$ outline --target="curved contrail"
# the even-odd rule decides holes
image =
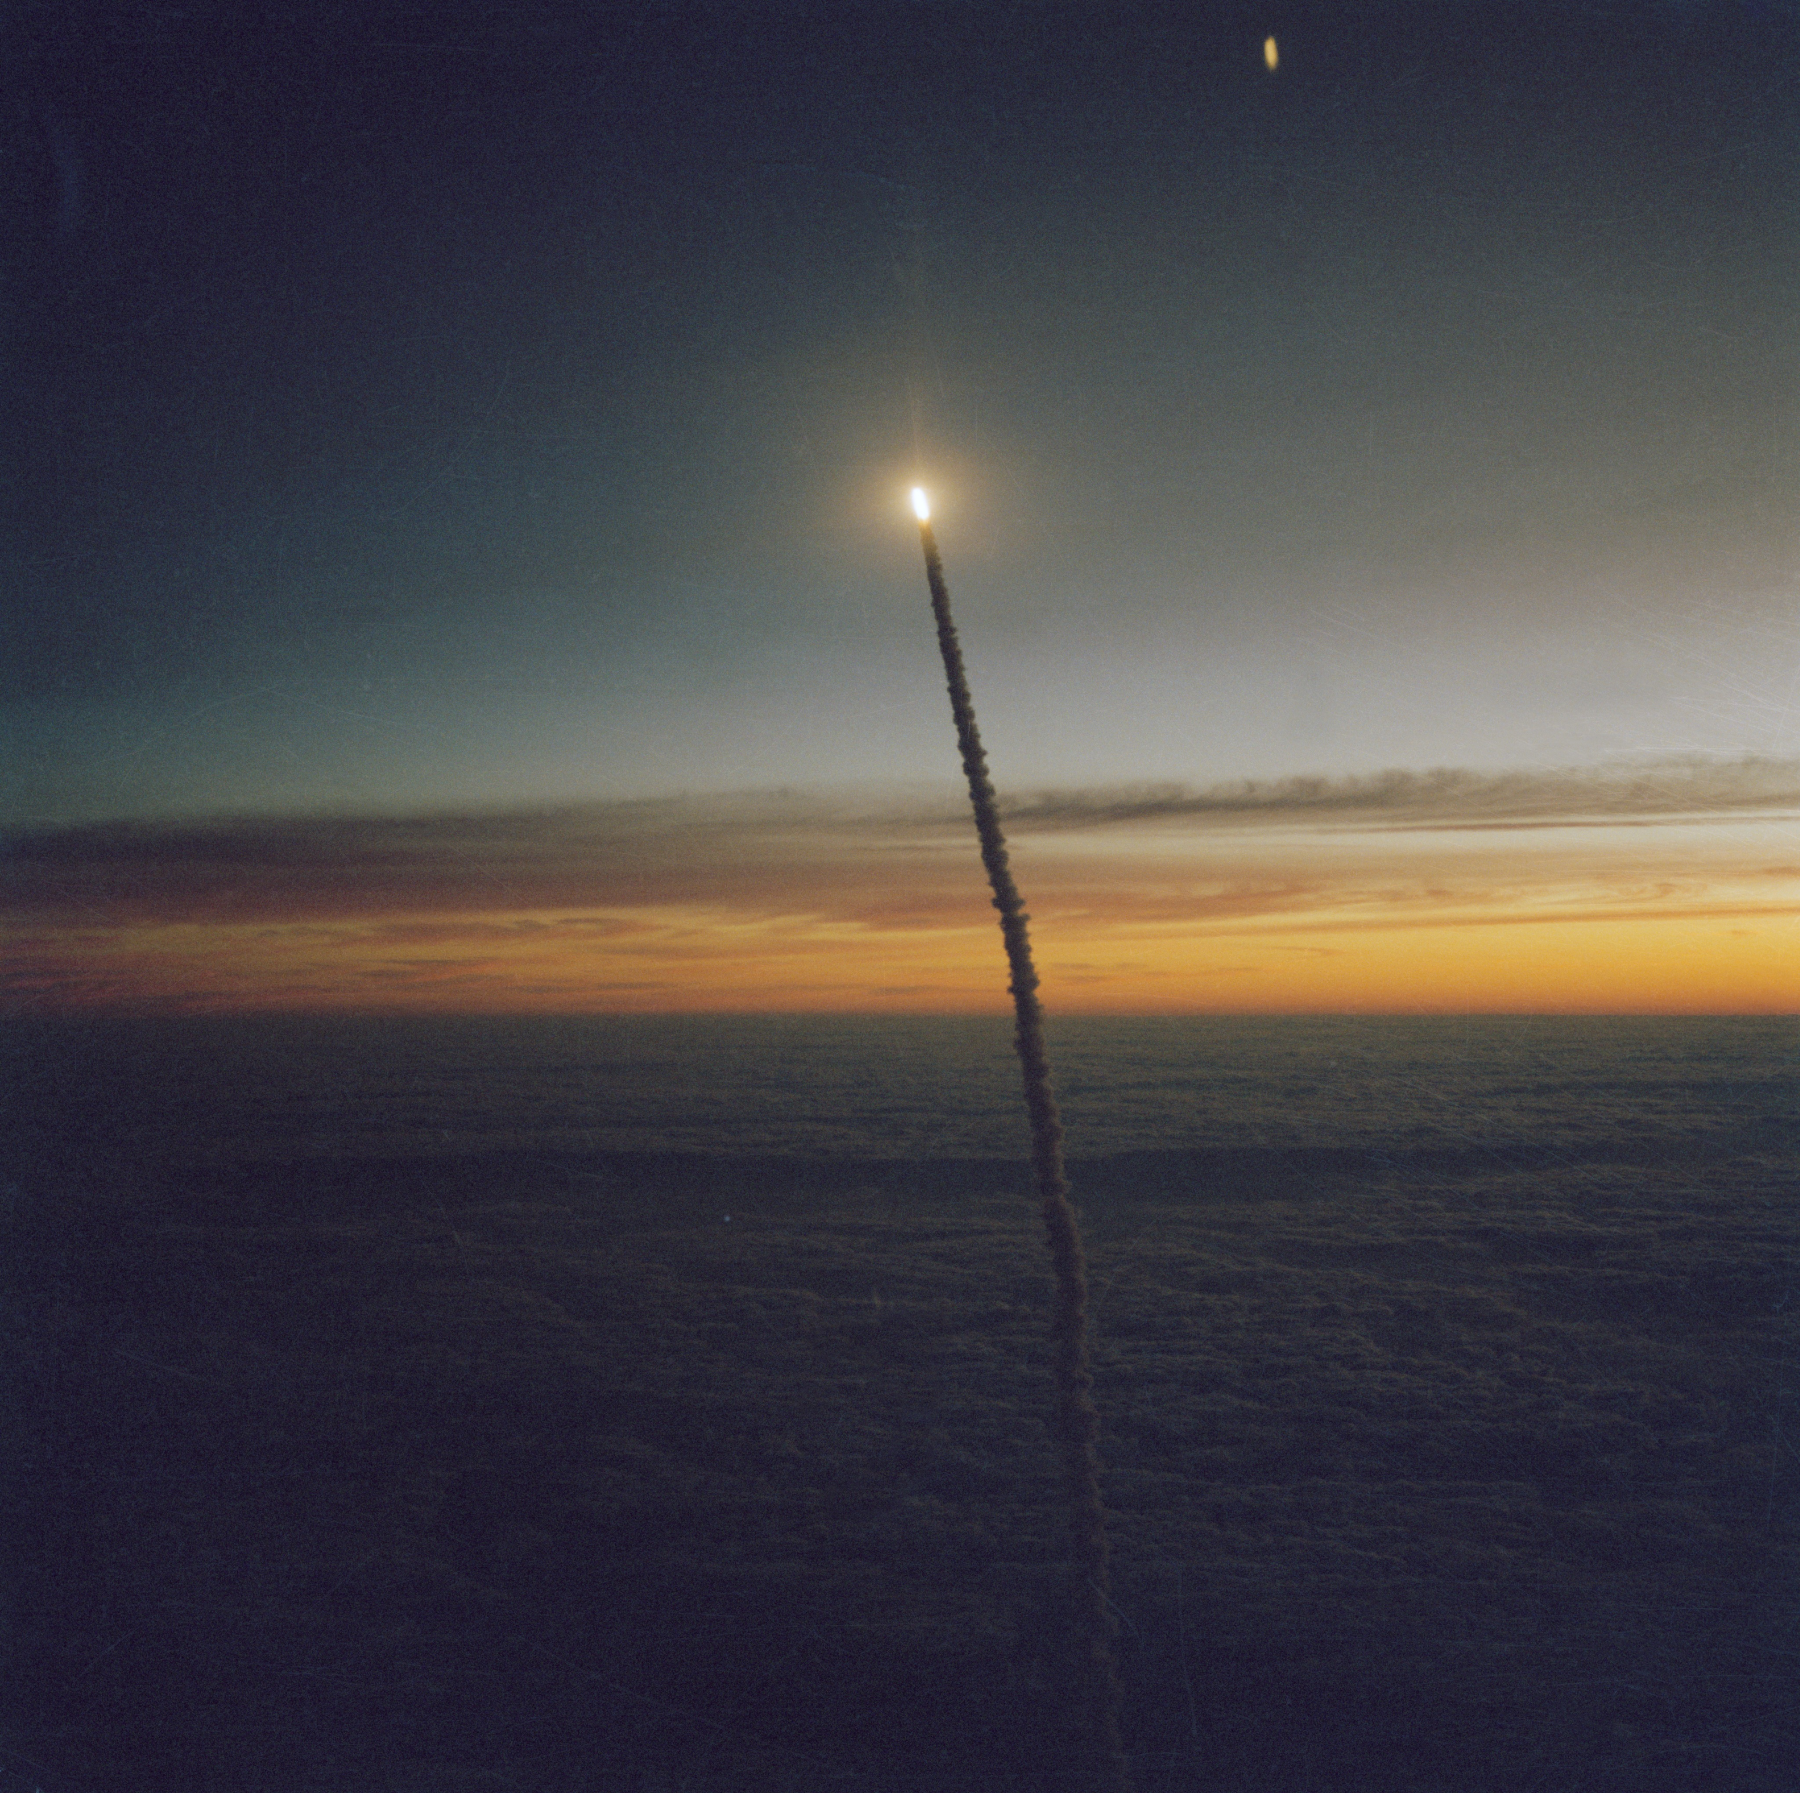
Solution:
[[[1011,872],[994,789],[989,778],[943,572],[923,493],[914,491],[931,601],[983,861],[999,914],[1016,1014],[1016,1039],[1030,1124],[1033,1164],[1057,1285],[1052,1333],[1057,1435],[1068,1487],[1076,1568],[1078,1613],[1085,1647],[1082,1668],[1095,1745],[1115,1789],[1129,1793],[1129,1777],[1119,1729],[1119,1692],[1108,1598],[1109,1554],[1095,1445],[1097,1425],[1086,1346],[1087,1283],[1083,1247],[1064,1172],[1061,1126],[1052,1090],[1025,907]]]

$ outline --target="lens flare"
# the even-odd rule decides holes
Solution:
[[[929,521],[930,511],[928,497],[923,487],[913,487],[911,494],[911,501],[917,517],[921,522]]]

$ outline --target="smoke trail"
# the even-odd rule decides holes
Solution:
[[[1002,931],[1016,1013],[1016,1040],[1031,1131],[1033,1164],[1057,1286],[1052,1330],[1056,1431],[1068,1488],[1077,1577],[1077,1613],[1084,1649],[1081,1667],[1097,1751],[1113,1787],[1128,1793],[1130,1784],[1119,1729],[1119,1693],[1108,1600],[1109,1554],[1095,1445],[1097,1425],[1086,1347],[1087,1283],[1083,1247],[1064,1172],[1061,1125],[1052,1090],[1026,912],[1013,876],[976,721],[940,558],[929,520],[921,514],[920,529],[932,606],[979,841]]]

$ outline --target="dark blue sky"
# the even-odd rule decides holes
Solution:
[[[609,25],[552,7],[26,7],[0,28],[3,376],[4,810],[7,821],[531,803],[863,779],[948,780],[955,766],[905,488],[930,483],[977,696],[1002,785],[1336,775],[1386,767],[1568,765],[1633,755],[1791,753],[1800,639],[1793,622],[1800,21],[1782,4],[1633,4],[1195,7],[778,4],[644,7]]]

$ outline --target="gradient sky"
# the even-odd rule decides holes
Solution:
[[[446,863],[475,863],[501,828],[588,843],[552,907],[605,931],[647,849],[621,817],[685,815],[681,872],[648,880],[733,963],[776,964],[731,927],[844,925],[845,804],[913,843],[883,863],[895,903],[931,906],[950,837],[922,844],[956,769],[906,486],[928,483],[996,782],[1021,805],[1049,788],[1089,808],[1030,847],[1056,900],[1033,899],[1050,1000],[1081,1005],[1081,949],[1044,931],[1077,884],[1107,928],[1148,928],[1146,891],[1166,895],[1135,982],[1118,947],[1091,1006],[1579,1006],[1580,942],[1497,981],[1399,956],[1350,985],[1268,978],[1240,1002],[1193,945],[1218,893],[1299,878],[1313,907],[1377,889],[1403,935],[1439,899],[1522,916],[1553,888],[1597,917],[1625,891],[1681,888],[1695,916],[1762,915],[1735,971],[1687,978],[1666,1006],[1794,1007],[1800,658],[1793,513],[1800,261],[1800,12],[1788,4],[1194,6],[775,3],[639,7],[605,25],[563,6],[27,7],[0,25],[6,528],[0,535],[0,801],[29,1000],[124,1001],[114,949],[179,1004],[368,1000],[349,947],[293,985],[273,964],[190,986],[144,928],[225,925],[205,869],[227,839],[268,923],[323,925],[316,895],[282,879],[278,842],[431,825]],[[740,1006],[969,1006],[983,971],[930,951],[821,972],[825,935],[739,991]],[[1348,794],[1442,767],[1465,796],[1500,774],[1538,780],[1527,825],[1488,831],[1477,873],[1467,816],[1412,822],[1340,828]],[[694,1004],[698,983],[620,954],[466,986],[478,1004]],[[1184,811],[1182,844],[1118,793],[1300,779],[1335,793],[1325,835]],[[499,877],[411,890],[404,919],[352,852],[331,913],[372,927],[547,913]],[[1650,928],[1619,949],[1618,989],[1660,989],[1684,951]],[[714,902],[746,863],[788,866],[745,910]],[[117,867],[187,853],[184,877],[122,894]],[[112,855],[112,896],[40,872]],[[1620,798],[1630,767],[1681,802]]]

